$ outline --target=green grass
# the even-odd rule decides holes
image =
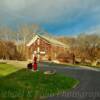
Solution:
[[[9,64],[1,63],[0,64],[0,77],[3,76],[5,76],[17,71],[17,70],[21,69],[19,68]]]
[[[39,100],[41,96],[42,97],[49,96],[57,94],[62,92],[65,91],[72,89],[75,85],[79,83],[79,81],[70,77],[67,77],[62,74],[46,75],[42,74],[44,73],[39,71],[37,72],[33,72],[26,69],[20,69],[20,70],[15,67],[11,65],[5,64],[0,64],[0,71],[1,75],[0,80],[0,100],[13,100],[11,99],[18,100]]]

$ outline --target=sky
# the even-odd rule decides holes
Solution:
[[[4,27],[7,26],[13,28],[19,27],[21,25],[25,24],[32,25],[30,24],[35,24],[39,25],[42,29],[52,34],[59,35],[67,35],[71,36],[80,34],[81,33],[87,33],[91,34],[92,33],[96,33],[100,34],[99,32],[100,30],[100,0],[0,0],[0,27]]]

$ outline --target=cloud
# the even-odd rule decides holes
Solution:
[[[96,25],[92,27],[91,27],[85,32],[88,34],[99,34],[100,36],[100,24],[99,24],[97,25]]]
[[[83,0],[85,1],[79,0],[41,0],[43,1],[39,0],[11,0],[13,1],[9,0],[4,0],[0,1],[1,6],[2,4],[3,11],[5,11],[11,13],[12,15],[16,15],[14,14],[21,16],[32,16],[34,20],[35,19],[40,21],[43,20],[48,21],[57,20],[55,19],[66,15],[67,18],[70,18],[75,12],[77,13],[78,11],[82,11],[88,8],[92,5],[93,5],[96,0]]]
[[[92,21],[95,22],[93,24],[86,27],[87,29],[87,30],[91,27],[93,27],[93,25],[97,25],[98,23],[100,24],[99,20],[100,16],[100,0],[0,0],[0,16],[11,16],[17,20],[21,19],[26,20],[27,20],[31,19],[33,23],[34,22],[35,22],[44,26],[48,25],[49,27],[53,27],[53,30],[57,30],[55,29],[58,28],[60,29],[60,26],[63,26],[61,30],[63,31],[66,30],[67,32],[66,27],[68,27],[69,29],[73,26],[73,27],[78,28],[80,26],[84,29],[85,26]],[[74,22],[74,26],[69,24],[73,24]],[[90,22],[87,21],[89,20]],[[97,22],[97,24],[96,23]]]

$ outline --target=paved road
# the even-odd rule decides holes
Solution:
[[[43,70],[55,70],[59,73],[62,73],[68,76],[74,77],[75,78],[79,80],[80,80],[80,84],[74,89],[68,92],[67,91],[55,96],[51,96],[46,99],[47,100],[100,100],[100,71],[97,71],[93,70],[80,67],[81,68],[77,67],[65,67],[65,65],[61,65],[46,63],[43,63],[39,64],[39,65],[42,71]]]

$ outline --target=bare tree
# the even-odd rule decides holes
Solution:
[[[96,65],[96,60],[98,59],[97,54],[97,52],[100,52],[100,51],[97,51],[97,50],[100,46],[100,36],[96,35],[97,34],[94,34],[90,35],[80,35],[77,40],[78,40],[78,46],[81,53],[81,55],[84,60],[87,59],[91,60],[92,65]]]

